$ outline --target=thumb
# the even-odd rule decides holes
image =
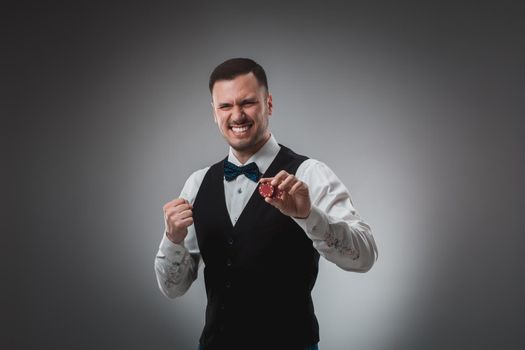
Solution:
[[[265,202],[269,203],[270,204],[280,210],[283,208],[283,202],[270,197],[265,197]]]

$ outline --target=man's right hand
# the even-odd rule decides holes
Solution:
[[[163,206],[166,236],[174,243],[179,244],[183,242],[188,232],[187,228],[193,223],[192,210],[193,206],[186,200],[182,198],[177,198],[167,203]]]

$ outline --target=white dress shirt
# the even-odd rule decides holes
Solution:
[[[292,218],[312,241],[313,247],[325,258],[346,271],[367,272],[377,259],[377,248],[369,226],[362,220],[354,207],[348,190],[328,166],[316,159],[306,159],[297,170],[295,176],[308,185],[312,207],[310,215],[304,219]],[[154,265],[159,288],[166,297],[173,298],[184,294],[196,278],[201,259],[194,224],[188,227],[188,233],[182,244],[176,244],[170,241],[164,231]],[[257,188],[257,184],[242,174],[232,181],[224,181],[226,204],[232,224],[234,225],[251,196]],[[244,164],[255,162],[261,173],[265,173],[281,148],[272,134],[266,144]],[[207,167],[196,171],[188,178],[180,194],[180,198],[184,198],[193,204],[202,181],[209,168]],[[243,165],[237,160],[230,146],[228,160],[239,166]]]

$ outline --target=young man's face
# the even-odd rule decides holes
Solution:
[[[218,126],[221,133],[233,149],[240,153],[247,154],[252,154],[256,152],[269,137],[268,122],[269,116],[272,112],[272,98],[264,86],[260,85],[252,72],[247,74],[238,76],[232,80],[220,80],[214,83],[212,94],[212,102],[214,118]]]

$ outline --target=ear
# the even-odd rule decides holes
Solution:
[[[217,124],[217,118],[216,113],[213,102],[212,100],[210,103],[212,107],[212,112],[213,118],[215,123]]]
[[[268,114],[271,115],[272,115],[273,109],[273,103],[272,94],[268,92],[267,102]]]

